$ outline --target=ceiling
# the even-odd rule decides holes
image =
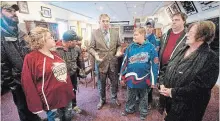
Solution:
[[[115,1],[109,2],[79,2],[63,1],[61,2],[57,1],[55,2],[47,2],[50,4],[59,7],[67,9],[71,11],[82,15],[90,19],[97,21],[100,14],[105,13],[107,13],[110,17],[112,22],[113,21],[128,21],[133,22],[134,18],[139,17],[152,16],[157,10],[163,6],[170,4],[170,2],[157,1],[153,1],[129,2],[113,2]]]

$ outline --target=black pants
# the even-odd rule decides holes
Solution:
[[[148,94],[148,103],[151,104],[152,102],[152,92],[153,88],[151,88],[149,93]]]
[[[17,107],[18,112],[20,119],[20,121],[41,121],[40,117],[38,115],[34,114],[31,112],[29,110],[27,106],[25,95],[21,86],[22,85],[17,85],[15,89],[11,90],[12,91],[13,99],[14,102]]]
[[[77,105],[76,102],[77,104],[76,99],[77,83],[77,75],[75,74],[70,76],[71,80],[74,90],[73,91],[75,95],[75,97],[72,101],[72,107],[75,107]]]

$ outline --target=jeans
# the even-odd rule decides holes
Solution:
[[[57,119],[58,117],[59,121],[71,121],[72,117],[72,102],[70,102],[66,107],[58,108],[60,109],[55,109],[47,111],[46,112],[48,120],[49,121],[55,121],[56,117]]]

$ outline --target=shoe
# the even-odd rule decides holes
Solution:
[[[141,115],[140,118],[141,120],[145,120],[147,118],[145,116]]]
[[[103,106],[105,103],[106,102],[100,101],[97,106],[97,109],[100,110]]]
[[[129,114],[125,111],[124,111],[120,114],[123,116],[127,116]]]
[[[42,119],[40,120],[42,121],[48,121],[48,119],[46,118]]]
[[[112,105],[115,105],[120,106],[121,105],[119,101],[117,99],[113,99],[112,101]]]
[[[78,114],[82,113],[82,110],[77,106],[76,105],[73,109],[74,112]]]
[[[123,116],[127,116],[129,114],[133,114],[135,112],[130,112],[124,111],[120,114]]]
[[[148,110],[152,109],[151,108],[151,105],[148,105]]]

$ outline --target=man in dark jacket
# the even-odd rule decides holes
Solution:
[[[160,75],[159,79],[161,80],[161,76],[163,73],[167,64],[174,54],[175,54],[185,45],[186,37],[186,30],[184,27],[187,18],[186,14],[182,13],[183,12],[178,12],[172,16],[172,28],[167,31],[169,32],[167,32],[163,35],[161,40],[159,41],[161,42],[159,55],[160,59]],[[160,104],[164,104],[162,102],[164,101],[162,96],[160,99]],[[161,108],[159,109],[163,109],[164,105],[160,105]],[[164,110],[160,110],[161,114],[163,111]],[[163,88],[163,86],[159,87],[162,88]]]
[[[20,80],[21,78],[21,74],[24,56],[28,53],[29,49],[26,46],[26,44],[23,38],[25,34],[21,31],[19,30],[17,25],[19,22],[16,13],[19,9],[19,8],[16,4],[12,5],[7,4],[2,2],[1,5],[1,70],[1,83],[9,87],[12,93],[14,102],[16,104],[18,112],[20,119],[20,121],[39,121],[41,120],[39,116],[29,111],[26,102],[25,95],[21,86]]]
[[[81,55],[81,51],[79,47],[77,45],[77,40],[78,42],[81,38],[78,36],[77,36],[76,32],[72,31],[73,30],[68,30],[63,34],[63,38],[62,42],[57,42],[57,48],[56,50],[62,58],[66,62],[67,66],[68,72],[70,75],[71,80],[74,88],[74,93],[76,97],[77,83],[77,76],[78,74],[81,78],[82,77],[86,75],[80,75],[79,73],[79,69],[85,69],[85,66]],[[76,103],[76,99],[75,97],[72,101],[72,107],[75,113],[80,113],[82,112],[80,108],[79,108]]]

